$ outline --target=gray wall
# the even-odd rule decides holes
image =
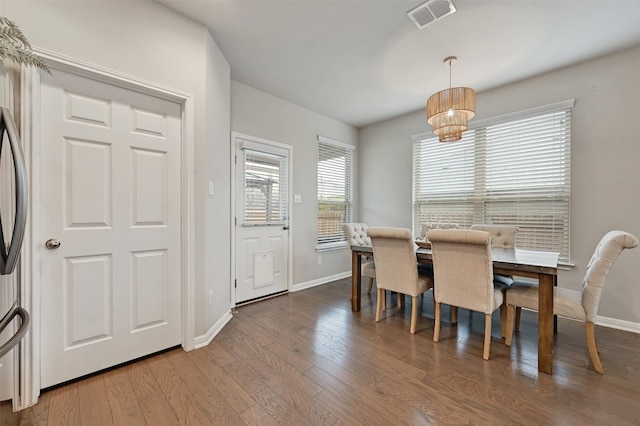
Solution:
[[[196,285],[195,310],[195,336],[204,334],[230,309],[229,200],[230,175],[229,154],[230,114],[230,67],[206,28],[155,2],[5,1],[2,5],[2,14],[15,21],[34,46],[193,95],[195,123],[195,169],[184,171],[195,175],[195,236]],[[214,180],[216,190],[213,196],[207,196],[207,180]],[[208,306],[206,294],[212,289],[216,295],[214,305]]]
[[[640,237],[640,103],[640,47],[624,52],[594,60],[478,94],[476,119],[487,118],[573,98],[575,102],[572,117],[572,171],[571,258],[576,267],[559,273],[559,286],[579,290],[586,266],[599,239],[609,230],[622,229]],[[370,225],[412,227],[412,152],[411,135],[431,130],[425,119],[424,110],[362,128],[360,134],[360,218]],[[640,332],[640,248],[623,252],[608,277],[599,310],[600,323]]]
[[[302,204],[293,204],[291,229],[293,233],[293,285],[303,286],[350,270],[350,257],[348,249],[331,250],[318,253],[315,248],[317,235],[317,193],[316,189],[317,173],[317,134],[353,145],[357,145],[358,131],[353,127],[252,88],[232,80],[231,85],[231,130],[237,132],[293,146],[292,186],[291,191],[302,196]],[[317,265],[317,256],[322,256],[322,266]],[[357,188],[357,178],[353,183]],[[357,164],[358,150],[355,154]]]
[[[294,146],[293,193],[302,195],[302,204],[293,204],[293,284],[305,285],[348,271],[350,267],[347,249],[316,253],[316,155],[318,134],[356,145],[356,218],[369,224],[411,227],[411,135],[429,130],[422,110],[398,118],[358,129],[231,80],[229,65],[206,29],[154,2],[2,1],[2,14],[15,21],[35,46],[194,95],[196,165],[194,170],[196,201],[196,298],[196,335],[204,334],[228,311],[230,296],[230,130]],[[618,227],[640,236],[640,143],[639,107],[636,100],[640,98],[640,49],[635,49],[478,94],[477,120],[571,98],[576,100],[573,116],[572,211],[572,256],[576,268],[561,272],[560,285],[577,289],[594,246],[605,231]],[[640,249],[624,253],[611,273],[599,312],[610,322],[640,330]],[[214,290],[216,297],[213,307],[207,305],[208,290]],[[206,196],[208,181],[214,181],[214,196]],[[317,256],[323,256],[323,266],[317,266]]]

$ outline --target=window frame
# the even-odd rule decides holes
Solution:
[[[288,188],[289,160],[288,156],[250,148],[242,147],[243,156],[241,167],[243,175],[243,186],[242,191],[243,205],[241,221],[241,226],[286,226],[288,222]],[[253,193],[255,191],[264,193],[262,196],[257,196]],[[264,213],[264,219],[260,220],[261,213]],[[247,167],[250,163],[252,167]]]
[[[487,183],[495,172],[504,173],[498,166],[493,169],[487,168],[488,159],[495,160],[489,147],[502,144],[509,148],[500,138],[490,136],[498,128],[511,124],[525,128],[523,124],[529,120],[544,120],[546,115],[554,115],[549,121],[555,120],[555,115],[564,114],[568,121],[563,122],[563,126],[555,129],[551,140],[561,133],[563,143],[551,142],[560,152],[555,154],[559,159],[561,155],[566,161],[557,166],[562,184],[558,185],[539,183],[546,179],[540,178],[534,188],[537,192],[544,188],[562,188],[540,192],[549,198],[526,202],[526,197],[521,194],[523,188],[532,189],[531,185],[520,186],[515,184],[508,190],[509,196],[504,203],[508,211],[523,203],[527,209],[534,209],[534,204],[546,202],[556,203],[563,218],[562,235],[557,235],[553,226],[544,228],[552,237],[550,244],[532,241],[530,237],[528,246],[526,233],[519,233],[522,248],[557,251],[561,252],[561,263],[570,264],[571,249],[570,245],[571,181],[571,117],[574,99],[564,101],[477,121],[470,126],[468,131],[464,133],[462,141],[446,144],[440,143],[437,137],[430,132],[425,132],[411,136],[413,145],[412,180],[412,218],[414,233],[418,231],[425,218],[420,218],[420,208],[426,202],[424,195],[419,197],[421,175],[423,182],[429,170],[420,166],[425,159],[424,151],[420,157],[419,143],[434,143],[446,149],[458,146],[451,151],[466,149],[473,151],[469,158],[462,161],[454,160],[457,166],[464,163],[464,176],[456,176],[455,183],[460,190],[454,193],[447,191],[445,197],[432,197],[435,202],[436,210],[433,218],[429,217],[428,222],[454,222],[459,219],[461,227],[467,227],[474,223],[488,223],[492,211],[500,208],[500,203],[495,195],[500,191],[493,190],[493,197]],[[504,216],[514,216],[516,220],[529,225],[527,216],[517,211]],[[532,146],[522,137],[514,132],[507,141],[522,140],[522,147]],[[534,130],[534,138],[539,138],[539,126],[529,123]],[[439,164],[445,161],[444,157],[434,157],[432,164]],[[443,208],[448,202],[454,207],[453,211]],[[439,217],[436,211],[447,211]],[[466,148],[460,144],[468,142]],[[468,187],[468,180],[473,187]],[[533,145],[534,150],[539,148]]]
[[[316,227],[316,250],[320,251],[337,249],[347,247],[348,245],[346,237],[342,228],[342,224],[353,222],[353,200],[354,190],[353,186],[355,158],[355,146],[330,138],[318,134],[317,139],[318,143],[316,151],[317,156],[316,167],[316,214],[317,218]],[[345,185],[344,202],[328,202],[320,200],[320,162],[322,146],[329,146],[333,149],[340,151],[341,150],[348,155],[348,159],[349,163],[344,177]],[[345,215],[341,218],[339,233],[332,234],[333,238],[329,241],[321,239],[320,220],[320,216],[321,206],[332,205],[344,206]]]

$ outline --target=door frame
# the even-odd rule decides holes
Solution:
[[[293,253],[292,246],[293,202],[293,146],[274,141],[232,131],[230,140],[231,146],[230,153],[231,173],[231,214],[230,218],[231,234],[231,249],[230,276],[231,302],[232,310],[236,305],[236,294],[235,290],[236,276],[236,213],[236,174],[237,170],[236,147],[236,140],[238,138],[287,150],[289,163],[288,164],[288,216],[289,230],[288,234],[287,273],[287,290],[291,292],[293,279]]]
[[[40,325],[41,318],[40,303],[41,291],[40,268],[43,236],[40,231],[37,217],[41,210],[39,181],[40,177],[40,127],[41,85],[40,72],[32,67],[22,67],[21,82],[21,121],[20,125],[29,182],[29,204],[23,251],[20,257],[20,290],[23,307],[31,314],[32,321],[30,329],[23,340],[15,369],[16,391],[13,398],[13,409],[17,411],[37,403],[40,392],[40,368],[41,364]],[[194,100],[191,94],[164,87],[160,85],[39,48],[33,48],[34,52],[43,59],[53,72],[59,70],[100,82],[164,99],[181,105],[181,219],[181,345],[185,351],[192,350],[195,346],[194,326],[195,320],[194,296],[195,292],[195,192],[194,175],[183,171],[194,170]]]

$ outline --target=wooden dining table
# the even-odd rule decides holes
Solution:
[[[538,315],[538,370],[548,374],[552,374],[553,368],[554,328],[553,301],[553,288],[557,283],[557,272],[559,253],[553,252],[536,251],[513,248],[492,248],[493,270],[495,274],[511,275],[538,279],[539,298]],[[361,309],[361,268],[362,256],[373,256],[373,249],[369,246],[352,246],[352,286],[351,293],[352,311],[358,313]],[[418,248],[416,251],[417,263],[432,264],[432,254],[430,248]]]

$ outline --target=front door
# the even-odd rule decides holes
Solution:
[[[39,191],[41,210],[37,219],[43,239],[41,247],[41,387],[47,387],[180,344],[181,338],[180,292],[181,266],[180,183],[181,105],[160,98],[56,70],[53,76],[43,74],[41,90],[41,166],[39,172]]]
[[[236,238],[235,299],[237,304],[283,292],[288,291],[289,227],[289,167],[290,149],[280,144],[235,137],[234,142],[235,148],[236,192],[235,221]]]

